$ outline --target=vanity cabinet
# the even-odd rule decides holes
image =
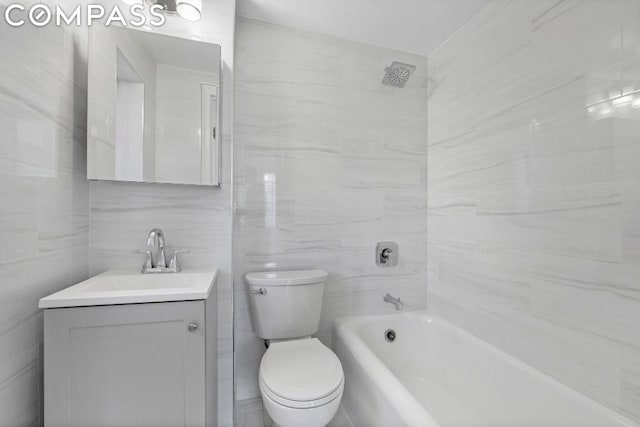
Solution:
[[[217,348],[215,290],[204,300],[45,309],[45,380],[45,427],[143,427],[212,426],[216,424]]]

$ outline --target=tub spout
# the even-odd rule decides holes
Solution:
[[[383,298],[384,302],[386,302],[394,305],[396,310],[401,310],[403,306],[403,303],[399,297],[397,298],[394,297],[388,293],[386,293]]]

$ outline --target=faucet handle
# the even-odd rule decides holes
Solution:
[[[143,272],[153,267],[152,256],[152,251],[150,250],[143,250],[137,249],[132,251],[132,253],[142,253],[146,254],[146,258],[144,263],[143,266]]]
[[[190,253],[190,249],[177,249],[173,251],[173,254],[170,262],[169,269],[173,269],[177,272],[181,271],[180,270],[178,259],[177,255],[181,253]]]

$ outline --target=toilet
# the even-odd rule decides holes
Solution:
[[[267,341],[268,347],[261,361],[259,371],[259,387],[264,407],[271,418],[279,427],[323,427],[329,423],[339,408],[344,387],[344,376],[341,363],[333,351],[312,336],[318,331],[324,290],[327,273],[321,270],[306,270],[302,271],[276,271],[248,273],[245,277],[249,287],[250,301],[256,334]]]

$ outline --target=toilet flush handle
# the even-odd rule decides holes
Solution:
[[[252,289],[248,292],[251,294],[256,294],[265,295],[267,292],[266,288],[262,287],[263,288],[256,289]]]

